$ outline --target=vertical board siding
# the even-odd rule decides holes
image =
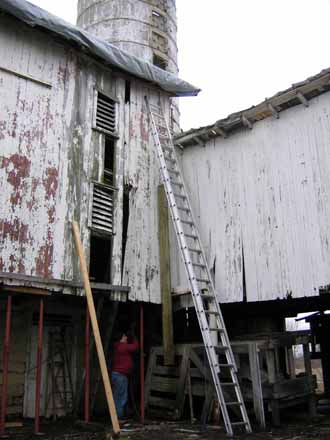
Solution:
[[[129,215],[127,241],[125,254],[123,283],[131,287],[129,298],[133,300],[146,301],[161,303],[159,266],[158,229],[157,198],[157,189],[160,182],[158,161],[150,127],[150,123],[144,98],[147,95],[152,102],[158,102],[158,93],[147,89],[138,82],[132,82],[131,101],[129,115],[129,138],[127,144],[126,163],[124,181],[130,185],[129,204]]]
[[[131,288],[130,300],[161,303],[159,272],[157,189],[160,182],[158,162],[150,129],[150,123],[144,99],[146,95],[154,103],[162,102],[166,115],[170,114],[168,95],[141,81],[131,79],[131,103],[125,103],[125,77],[105,69],[101,65],[87,61],[74,50],[59,44],[46,34],[41,34],[38,30],[19,27],[15,21],[5,17],[0,17],[0,169],[0,203],[2,207],[0,214],[0,271],[18,273],[52,279],[79,280],[80,271],[72,238],[71,219],[78,221],[87,261],[89,257],[91,232],[88,224],[91,207],[91,181],[102,180],[104,138],[93,127],[95,89],[117,99],[118,133],[115,155],[115,183],[117,187],[113,216],[114,226],[112,272],[112,283],[127,285]],[[128,232],[124,264],[122,268],[123,212],[123,197],[125,185],[130,188]],[[15,70],[19,75],[4,70]],[[34,79],[21,78],[25,75]]]
[[[56,45],[50,46],[31,32],[31,41],[22,29],[18,29],[11,22],[1,18],[1,27],[0,67],[12,69],[50,83],[51,87],[18,76],[0,69],[0,178],[2,189],[0,193],[1,214],[0,223],[2,252],[0,259],[0,270],[39,276],[47,278],[61,276],[63,256],[63,242],[54,243],[54,236],[64,236],[64,222],[60,215],[64,207],[63,193],[59,190],[60,182],[66,184],[65,175],[61,175],[62,171],[61,160],[65,154],[63,143],[63,126],[68,122],[64,101],[69,99],[69,93],[64,88],[64,83],[70,83],[70,71],[67,58],[61,49]]]
[[[246,130],[233,134],[227,139],[217,138],[206,143],[205,147],[196,146],[184,149],[183,160],[184,174],[211,267],[216,259],[215,283],[221,302],[234,302],[242,300],[242,248],[244,253],[247,301],[262,301],[291,296],[297,297],[318,295],[319,287],[330,283],[330,258],[329,245],[330,239],[329,206],[330,190],[329,175],[330,171],[329,142],[330,125],[329,120],[330,115],[329,94],[311,100],[309,108],[298,106],[282,112],[279,121],[269,118],[255,124],[252,130]]]

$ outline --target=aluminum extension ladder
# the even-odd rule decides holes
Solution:
[[[237,368],[220,307],[215,295],[214,287],[197,228],[188,198],[182,174],[180,170],[170,130],[161,108],[150,104],[146,96],[146,103],[152,124],[152,132],[160,165],[160,170],[174,227],[184,263],[187,276],[191,290],[194,305],[198,319],[216,393],[220,406],[227,434],[231,436],[234,435],[233,429],[240,427],[250,434],[251,426],[242,395],[237,376]]]

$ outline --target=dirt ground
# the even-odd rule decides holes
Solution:
[[[223,440],[228,439],[222,427],[209,425],[203,427],[197,424],[191,424],[187,422],[176,422],[146,421],[145,426],[133,421],[129,421],[121,426],[121,440],[192,440],[196,439],[211,440]],[[258,432],[255,426],[253,434],[245,435],[235,436],[236,439],[248,440],[306,440],[319,439],[321,440],[330,439],[330,406],[325,414],[319,415],[311,421],[304,411],[285,414],[282,418],[282,426],[278,428],[269,428],[264,432]],[[112,439],[110,427],[98,423],[94,423],[87,425],[67,420],[63,420],[55,423],[45,423],[41,425],[41,429],[45,434],[37,437],[33,435],[33,424],[28,422],[24,423],[22,427],[6,431],[10,439],[21,440],[27,440],[39,438],[47,440],[108,440]]]

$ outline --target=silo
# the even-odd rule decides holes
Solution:
[[[176,39],[177,33],[176,10],[175,0],[78,0],[78,12],[77,25],[119,47],[174,74],[178,74],[177,57],[177,44]]]

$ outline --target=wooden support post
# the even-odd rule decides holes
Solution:
[[[144,388],[144,376],[145,372],[144,357],[144,308],[143,304],[140,304],[140,397],[141,395],[140,404],[140,419],[142,424],[144,424],[145,417]]]
[[[90,318],[88,309],[88,305],[86,305],[86,316],[85,339],[85,391],[84,408],[84,412],[85,422],[88,423],[90,422]]]
[[[168,206],[164,187],[162,185],[158,187],[158,202],[159,224],[159,246],[160,268],[160,280],[162,300],[162,320],[163,336],[164,358],[164,365],[174,365],[174,350],[173,333],[172,310],[171,285],[170,272],[170,258],[169,235],[168,210]]]
[[[42,364],[42,359],[43,337],[43,333],[44,311],[44,303],[43,298],[40,299],[39,312],[38,337],[37,356],[37,368],[36,383],[35,406],[35,416],[34,431],[35,435],[40,434],[40,419],[39,421],[40,415],[40,410],[41,388]],[[54,390],[51,391],[54,392]]]
[[[185,345],[182,352],[182,358],[180,366],[180,373],[177,388],[175,406],[175,413],[176,411],[175,418],[178,420],[181,416],[183,410],[185,397],[185,390],[187,381],[186,380],[188,367],[190,360],[190,356],[191,348],[187,345]]]
[[[12,298],[10,294],[7,299],[6,319],[5,328],[5,334],[3,350],[3,373],[2,377],[1,400],[0,428],[0,436],[4,436],[5,432],[5,422],[7,406],[7,394],[8,372],[9,361],[10,343],[11,316],[12,306]]]
[[[90,285],[86,261],[83,252],[83,248],[79,231],[78,225],[74,220],[73,225],[73,231],[76,247],[80,262],[81,269],[86,295],[87,302],[97,351],[103,381],[105,390],[108,407],[115,435],[120,435],[120,429],[116,410],[115,406],[108,372],[105,358],[100,334],[96,315],[92,292]]]
[[[286,354],[288,366],[288,372],[290,376],[291,379],[295,379],[296,378],[295,365],[293,352],[293,348],[291,347],[286,347]]]
[[[266,425],[265,420],[265,414],[264,409],[262,388],[260,368],[259,359],[259,354],[257,350],[257,345],[254,343],[249,343],[248,349],[249,351],[249,357],[250,371],[252,383],[253,399],[254,410],[256,418],[261,428],[265,429]]]
[[[312,375],[311,356],[310,355],[309,344],[303,344],[304,365],[305,369],[306,375],[311,376],[313,376]]]
[[[74,408],[75,413],[77,414],[80,405],[81,399],[83,395],[86,382],[86,369],[84,368],[82,372],[81,378],[79,382],[78,381],[78,386],[77,388],[78,390],[75,397]],[[98,322],[99,322],[101,315],[104,303],[104,297],[101,297],[98,301],[96,314]],[[92,355],[94,348],[94,339],[93,339],[89,341],[89,369],[91,372],[91,365]],[[90,411],[93,407],[93,399],[90,405]],[[88,305],[87,307],[87,313],[88,311]],[[85,364],[86,366],[86,362],[85,360]]]
[[[148,406],[148,401],[150,396],[151,386],[153,371],[157,363],[157,357],[155,349],[152,348],[149,354],[149,358],[146,377],[145,382],[145,392],[144,405],[146,409]]]

